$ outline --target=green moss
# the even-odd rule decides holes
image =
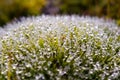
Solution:
[[[120,75],[119,76],[120,62],[120,42],[119,38],[120,36],[119,32],[119,28],[114,25],[113,23],[109,23],[109,24],[103,20],[86,17],[88,18],[86,18],[75,16],[41,16],[43,17],[34,18],[34,22],[31,18],[22,22],[12,25],[14,26],[23,26],[23,22],[25,27],[19,27],[14,30],[9,31],[9,35],[5,34],[1,37],[0,44],[1,45],[0,52],[0,79],[3,80],[40,80],[38,79],[45,80],[74,80],[72,79],[79,80],[100,80],[105,79],[103,80],[112,79],[119,79]],[[52,20],[54,22],[52,22],[48,20]],[[43,21],[38,21],[38,20],[42,20]],[[96,20],[96,25],[95,23]],[[32,27],[31,25],[32,22]]]

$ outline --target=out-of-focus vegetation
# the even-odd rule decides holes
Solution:
[[[0,0],[0,25],[2,25],[9,21],[13,20],[14,18],[18,18],[22,16],[36,15],[41,13],[41,10],[42,8],[45,4],[46,3],[45,0]]]
[[[22,16],[34,15],[38,15],[42,13],[43,14],[71,14],[88,15],[102,17],[104,17],[110,19],[115,19],[118,24],[120,25],[120,0],[0,0],[0,25],[2,25],[9,21],[15,19],[13,18],[18,18]]]
[[[107,18],[116,19],[118,24],[120,25],[120,0],[61,0],[60,10],[62,14],[63,13],[67,14],[65,13],[74,14],[87,15],[96,16],[103,17]]]

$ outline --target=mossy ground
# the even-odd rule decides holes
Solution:
[[[102,19],[88,17],[70,16],[46,16],[42,15],[44,16],[35,17],[24,19],[20,22],[13,24],[9,24],[4,30],[5,30],[9,32],[3,33],[0,39],[0,80],[108,80],[108,79],[112,80],[119,79],[120,77],[119,72],[120,74],[120,31],[119,29],[113,22],[109,22]],[[14,27],[15,29],[12,28]]]

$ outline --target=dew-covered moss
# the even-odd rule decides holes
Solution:
[[[1,36],[0,39],[0,80],[113,80],[117,79],[116,80],[120,78],[120,29],[113,22],[105,21],[105,20],[94,17],[94,18],[89,17],[69,16],[44,16],[43,14],[43,16],[27,18],[23,18],[21,22],[14,23],[12,24],[8,24],[4,29],[0,29]]]

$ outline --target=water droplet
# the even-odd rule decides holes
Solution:
[[[16,71],[16,74],[20,74],[24,71]]]
[[[28,68],[33,66],[32,65],[28,63],[29,64],[26,64],[27,69]]]

